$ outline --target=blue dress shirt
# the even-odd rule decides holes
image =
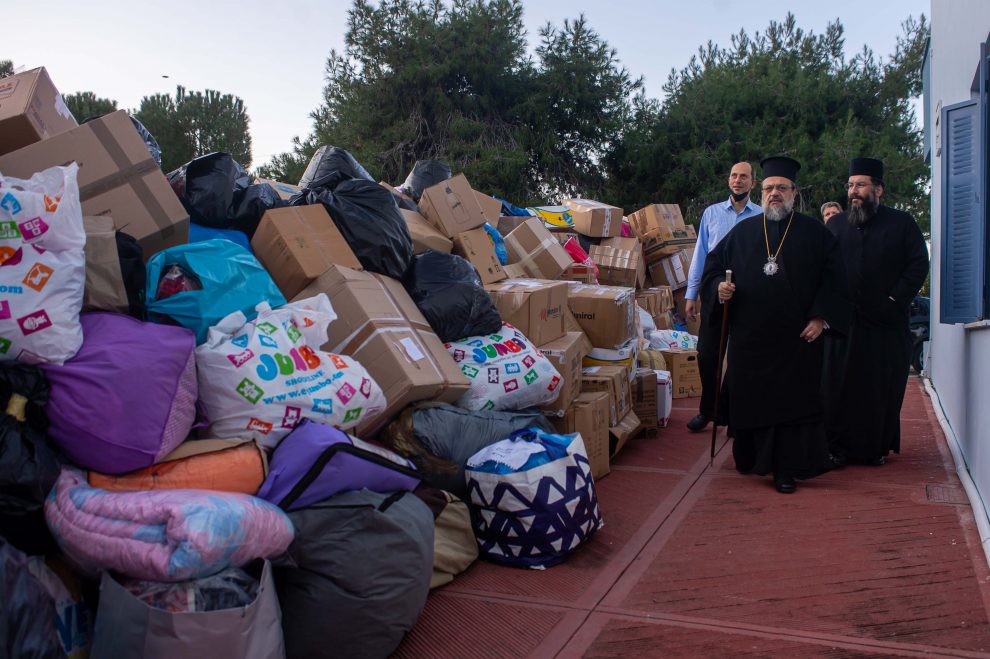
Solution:
[[[688,275],[688,282],[685,297],[697,301],[705,262],[707,255],[730,230],[741,220],[761,214],[763,209],[749,199],[742,211],[736,213],[731,197],[724,202],[713,204],[704,210],[699,225],[698,238]]]

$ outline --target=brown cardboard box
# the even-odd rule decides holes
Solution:
[[[563,232],[552,232],[551,234],[562,246],[566,244],[568,240],[573,239],[580,245],[578,234],[574,232],[568,231]]]
[[[699,336],[701,321],[700,311],[693,320],[687,317],[686,308],[686,287],[673,292],[674,302],[674,312],[678,317],[678,321],[683,323],[687,328],[689,333],[695,336]],[[700,310],[700,294],[698,300]]]
[[[551,417],[551,421],[558,433],[565,434],[580,433],[585,446],[594,479],[598,480],[609,473],[609,430],[608,426],[609,406],[609,395],[604,392],[584,392],[579,394],[567,409],[563,417]]]
[[[559,277],[559,279],[577,282],[587,284],[598,284],[598,280],[595,273],[595,269],[590,266],[572,262],[567,267]]]
[[[672,330],[675,328],[673,312],[669,310],[653,317],[654,322],[658,330],[664,330],[662,329]],[[697,336],[696,332],[693,333]]]
[[[630,410],[630,395],[628,369],[624,366],[591,366],[582,368],[582,379],[581,388],[582,392],[604,391],[609,393],[610,398],[609,411],[609,426],[615,426]]]
[[[430,249],[447,253],[451,252],[453,248],[453,242],[429,223],[417,212],[404,209],[399,210],[406,223],[413,245],[414,253],[418,254]]]
[[[557,400],[552,404],[541,406],[542,411],[549,416],[558,416],[563,414],[580,392],[582,372],[582,361],[586,353],[582,340],[582,334],[578,332],[568,332],[563,337],[539,346],[540,352],[544,354],[561,376],[563,381]]]
[[[652,316],[656,316],[674,308],[673,294],[672,289],[668,286],[659,286],[636,291],[636,297],[637,304],[644,309]]]
[[[355,433],[363,437],[378,430],[409,404],[421,400],[435,400],[452,403],[468,390],[469,383],[399,281],[380,275],[339,266],[332,266],[294,298],[303,299],[325,292],[332,300],[337,319],[329,325],[326,343],[320,348],[330,352],[352,356],[360,362],[383,390],[388,404],[386,411],[377,417],[363,421]]]
[[[496,254],[492,241],[484,227],[474,229],[457,234],[453,240],[453,254],[460,256],[472,263],[478,271],[483,284],[487,284],[501,281],[507,277]]]
[[[429,222],[446,236],[452,238],[463,232],[480,227],[484,224],[486,220],[474,192],[467,179],[462,173],[452,178],[430,187],[424,191],[418,204],[421,213]]]
[[[657,383],[657,375],[655,370],[644,368],[637,368],[631,384],[631,391],[632,409],[647,430],[656,430],[658,426]]]
[[[621,236],[621,228],[623,216],[623,209],[596,201],[585,199],[565,199],[564,204],[569,208],[573,223],[573,229],[579,233],[587,236],[608,237],[616,237]]]
[[[630,410],[622,419],[619,423],[609,428],[609,437],[610,459],[615,457],[625,444],[641,430],[642,424],[634,411]]]
[[[488,195],[475,191],[476,198],[487,223],[494,228],[497,228],[501,214],[502,205],[501,202]]]
[[[635,335],[635,307],[634,288],[587,285],[568,282],[568,305],[582,329],[587,335],[594,347],[607,348],[619,348]]]
[[[269,179],[257,178],[255,180],[255,184],[268,184],[276,191],[280,198],[286,201],[290,200],[295,195],[301,192],[302,188],[297,185],[293,185]]]
[[[667,367],[665,370],[671,371],[672,393],[673,398],[679,398],[700,397],[702,389],[696,349],[687,351],[661,351]]]
[[[693,255],[693,248],[679,250],[673,255],[662,258],[649,266],[650,278],[655,286],[667,286],[675,290],[686,286],[688,273]]]
[[[606,285],[633,287],[642,287],[645,282],[645,264],[643,259],[642,246],[636,238],[607,238],[598,245],[591,245],[590,257],[599,267],[599,282]]]
[[[498,231],[503,237],[506,236],[524,222],[533,216],[500,216],[496,227]]]
[[[361,271],[362,266],[322,205],[312,205],[276,208],[265,212],[251,241],[252,248],[257,258],[265,267],[286,299],[291,299],[317,277],[335,264]]]
[[[698,242],[694,226],[688,225],[680,229],[672,229],[664,226],[657,232],[652,233],[642,239],[644,257],[647,263],[652,263],[662,258],[677,253],[681,248],[692,247]]]
[[[651,204],[630,214],[627,219],[634,234],[642,240],[664,227],[672,229],[683,229],[685,225],[681,211],[677,204]]]
[[[508,323],[519,329],[533,344],[539,346],[562,337],[565,333],[563,311],[567,304],[567,283],[532,279],[508,279],[500,282],[486,285],[485,289],[493,300],[504,322]]]
[[[46,69],[41,67],[0,79],[0,155],[8,153],[77,127],[77,122],[48,75]]]
[[[563,312],[563,319],[565,332],[575,332],[580,334],[582,348],[586,354],[592,350],[593,346],[574,316],[569,307],[565,305]]]
[[[188,243],[189,217],[149,152],[126,112],[121,110],[0,157],[0,171],[6,175],[28,179],[33,173],[75,160],[80,166],[78,181],[83,214],[89,216],[110,215],[114,220],[115,228],[136,238],[143,250],[145,260],[164,248]]]
[[[542,221],[535,217],[523,223],[505,237],[505,243],[510,263],[521,267],[529,277],[552,280],[557,279],[565,269],[573,260],[560,244],[545,227]]]

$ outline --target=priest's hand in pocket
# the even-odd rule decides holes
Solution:
[[[731,299],[737,286],[733,283],[721,282],[718,286],[718,294],[720,301],[725,302]]]
[[[810,343],[815,341],[822,334],[824,327],[824,321],[819,318],[814,318],[808,322],[808,323],[801,334],[800,337]]]

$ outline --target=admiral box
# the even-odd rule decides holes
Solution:
[[[635,307],[634,288],[587,285],[568,281],[567,303],[577,322],[588,337],[594,347],[612,349],[619,348],[635,335]]]
[[[517,266],[530,277],[551,280],[558,279],[563,271],[574,261],[555,237],[546,228],[540,219],[532,218],[523,223],[505,237],[505,244],[508,252],[510,264]]]
[[[558,397],[554,403],[540,407],[547,416],[558,416],[563,414],[580,392],[582,372],[582,361],[586,353],[583,344],[581,332],[568,332],[563,337],[537,347],[541,353],[545,355],[560,375],[563,381]]]
[[[565,332],[564,325],[563,308],[567,305],[568,288],[566,283],[532,279],[508,279],[500,282],[486,285],[485,289],[493,300],[504,322],[508,323],[519,329],[533,344],[539,346],[562,337]]]

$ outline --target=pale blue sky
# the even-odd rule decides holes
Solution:
[[[173,0],[164,4],[114,0],[86,3],[70,0],[8,2],[3,10],[4,38],[0,45],[0,59],[12,59],[18,68],[46,67],[62,93],[88,91],[117,100],[124,109],[136,108],[143,96],[159,92],[173,93],[176,83],[194,90],[215,89],[242,97],[250,115],[255,168],[268,161],[272,155],[289,149],[292,136],[307,136],[312,128],[309,113],[321,103],[325,60],[331,48],[342,49],[349,0],[285,0],[279,4],[256,1]],[[845,27],[847,58],[868,44],[879,57],[893,53],[901,22],[909,16],[931,15],[929,0],[794,0],[782,3],[730,0],[653,1],[613,0],[609,2],[543,0],[523,2],[531,49],[537,40],[539,28],[549,20],[557,25],[584,12],[590,25],[618,51],[618,56],[633,76],[644,76],[648,95],[659,98],[671,68],[683,68],[700,45],[710,40],[724,46],[741,27],[751,34],[792,11],[800,27],[819,33],[837,17]]]

